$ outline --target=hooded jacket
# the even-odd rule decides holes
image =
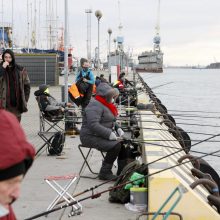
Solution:
[[[2,56],[3,61],[0,64],[0,109],[7,109],[7,102],[9,97],[8,91],[10,91],[9,86],[8,78],[7,74],[9,74],[9,69],[7,68],[3,68],[4,56],[7,53],[11,55],[12,59],[11,65],[12,70],[15,74],[17,79],[16,82],[18,87],[17,89],[19,92],[19,99],[20,101],[17,106],[17,111],[20,113],[26,112],[28,111],[27,107],[27,103],[30,95],[30,82],[26,69],[15,62],[15,57],[13,51],[12,51],[8,49],[6,50],[5,50]]]
[[[0,110],[0,182],[20,175],[25,174],[32,164],[35,153],[35,151],[31,144],[27,140],[23,131],[19,123],[14,115],[4,110]],[[0,219],[1,220],[11,220],[15,219],[11,206],[9,210],[10,214]]]
[[[66,106],[66,102],[59,102],[53,97],[49,94],[44,93],[44,91],[40,89],[36,91],[35,90],[34,94],[36,97],[42,111],[46,112],[53,111],[57,111],[61,109],[61,107],[65,108]]]
[[[108,108],[98,101],[94,99],[95,100],[91,100],[87,107],[85,109],[85,113],[84,111],[83,118],[82,127],[80,133],[80,137],[82,144],[88,147],[95,148],[96,148],[103,151],[108,151],[112,149],[118,142],[119,141],[111,141],[110,142],[109,137],[116,124],[116,118]],[[111,102],[111,99],[116,95],[118,91],[115,89],[111,87],[106,83],[100,83],[98,87],[97,88],[97,95],[103,97],[107,100],[105,101]]]

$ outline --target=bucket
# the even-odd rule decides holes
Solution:
[[[130,188],[130,203],[137,206],[147,206],[147,188],[141,187],[132,187],[134,188]]]

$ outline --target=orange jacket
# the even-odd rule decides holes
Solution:
[[[68,90],[71,95],[76,99],[80,97],[83,97],[84,95],[79,93],[78,89],[76,85],[77,84],[72,84],[70,88]]]

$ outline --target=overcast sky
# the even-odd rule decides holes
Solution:
[[[164,64],[173,65],[205,65],[216,61],[220,62],[220,0],[161,0],[160,21],[161,48],[164,53]],[[86,55],[86,31],[87,21],[85,9],[90,7],[93,11],[92,18],[92,54],[94,54],[94,49],[97,45],[97,20],[94,13],[97,9],[101,10],[103,14],[100,23],[100,51],[102,59],[106,57],[108,36],[107,29],[110,28],[113,30],[112,39],[119,34],[118,30],[119,20],[118,0],[69,0],[69,28],[70,42],[74,49],[75,55],[81,57]],[[129,48],[133,48],[133,54],[136,55],[146,50],[151,50],[153,46],[152,40],[154,36],[157,17],[157,10],[158,0],[120,0],[121,21],[123,26],[122,34],[125,40],[124,45],[126,51]],[[27,0],[14,0],[14,35],[17,43],[23,46],[27,38]],[[37,44],[46,46],[46,31],[45,4],[47,0],[36,0],[37,6],[37,35],[40,39]],[[11,22],[12,18],[11,7],[12,0],[3,1],[4,22]],[[57,1],[58,6],[59,28],[64,24],[64,0],[54,1],[54,9]],[[32,11],[34,7],[34,0],[29,0],[29,6],[32,3]],[[41,2],[40,13],[39,18],[39,2]],[[2,0],[0,2],[0,12],[2,8]],[[29,8],[29,18],[31,16],[30,7]],[[112,49],[115,47],[112,41]],[[34,17],[34,12],[32,12],[32,17]]]

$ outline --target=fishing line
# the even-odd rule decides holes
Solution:
[[[220,152],[220,150],[218,150],[207,154],[188,161],[182,162],[182,163],[167,167],[167,168],[154,172],[150,174],[145,175],[140,178],[138,178],[134,180],[128,181],[124,183],[114,186],[102,191],[95,194],[93,194],[90,196],[88,196],[78,200],[79,201],[74,201],[59,207],[55,208],[51,210],[47,211],[41,213],[26,219],[24,220],[31,220],[47,215],[51,213],[68,207],[76,204],[79,202],[80,202],[84,201],[88,199],[94,199],[98,198],[103,194],[112,190],[120,188],[130,183],[140,180],[144,178],[147,178],[152,176],[177,167],[181,166],[190,162],[195,161],[197,160]],[[149,163],[144,165],[145,166],[149,166],[149,165],[165,158],[174,154],[175,152],[173,153],[165,156]],[[220,134],[216,135],[214,136],[219,136]],[[183,150],[182,148],[180,151]]]

